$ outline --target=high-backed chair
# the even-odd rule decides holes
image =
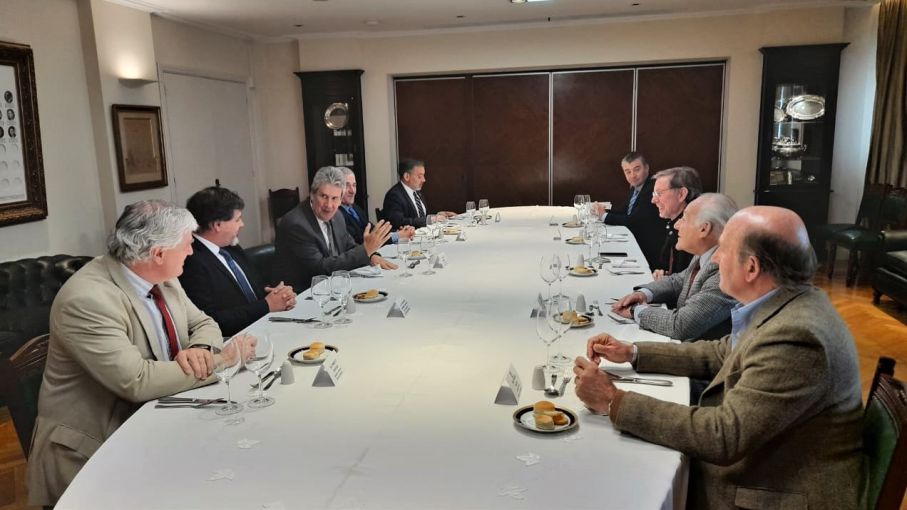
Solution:
[[[899,509],[907,488],[907,424],[907,386],[901,381],[893,377],[895,360],[883,356],[879,361],[865,409],[863,424],[863,445],[864,459],[863,502],[862,509],[895,510]]]
[[[16,430],[23,451],[26,459],[30,451],[31,438],[38,411],[38,398],[43,376],[48,346],[49,333],[31,339],[27,342],[7,359],[0,360],[0,392],[6,402]]]
[[[245,254],[255,267],[261,277],[266,283],[267,286],[272,286],[278,282],[273,280],[272,269],[276,253],[275,244],[264,244],[244,249]]]
[[[280,218],[299,204],[300,200],[299,187],[293,189],[285,188],[274,190],[269,189],[268,206],[269,204],[269,213],[272,221],[272,225],[276,228],[277,223]]]
[[[877,229],[881,210],[881,205],[884,198],[891,189],[891,184],[867,184],[864,188],[855,223],[841,223],[818,225],[812,232],[813,237],[817,242],[817,246],[826,246],[826,266],[829,276],[833,275],[835,261],[834,258],[836,245],[829,242],[832,235],[841,231],[858,228]]]

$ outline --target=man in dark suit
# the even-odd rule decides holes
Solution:
[[[626,207],[607,211],[605,205],[600,203],[593,204],[593,213],[602,218],[604,224],[626,226],[634,236],[651,269],[653,269],[664,241],[665,232],[663,222],[659,217],[657,208],[651,201],[654,183],[649,178],[649,166],[644,155],[638,152],[629,152],[621,161],[621,168],[630,187],[630,194]]]
[[[702,194],[702,186],[697,171],[690,167],[681,166],[660,171],[652,178],[655,182],[653,189],[651,202],[656,205],[661,218],[667,222],[663,224],[665,237],[656,262],[653,266],[653,277],[657,280],[665,276],[681,272],[688,267],[692,259],[693,255],[677,248],[677,234],[676,225],[682,216],[685,208],[688,204]]]
[[[859,364],[853,338],[825,294],[808,284],[815,272],[816,259],[803,221],[792,211],[776,207],[759,206],[742,209],[727,224],[713,259],[719,266],[722,290],[742,303],[732,311],[732,332],[721,339],[681,343],[621,342],[606,334],[591,337],[586,348],[589,359],[576,359],[576,394],[590,409],[607,412],[616,429],[687,454],[691,458],[687,508],[858,508],[862,455],[862,408]],[[711,380],[697,404],[691,406],[668,402],[616,388],[599,366],[601,357],[613,362],[630,362],[638,372],[659,372]]]
[[[336,270],[351,270],[371,264],[386,269],[397,269],[396,265],[386,261],[377,251],[390,237],[391,224],[380,220],[374,227],[367,225],[363,231],[363,243],[357,244],[349,234],[342,214],[337,214],[345,184],[343,173],[337,167],[322,167],[314,176],[309,197],[283,217],[278,225],[275,242],[276,248],[275,274],[299,291],[309,288],[313,275],[329,275]]]
[[[368,215],[355,202],[357,187],[355,172],[346,167],[339,167],[345,178],[345,186],[341,200],[340,211],[343,215],[346,223],[347,230],[351,237],[360,245],[363,241],[363,232],[365,227],[371,224],[368,219]],[[413,237],[415,230],[412,226],[405,226],[400,228],[397,232],[392,232],[388,242],[394,244],[398,243],[401,238],[407,240]]]
[[[421,191],[426,180],[425,175],[425,165],[422,161],[410,159],[402,159],[398,166],[399,182],[390,188],[385,195],[382,212],[384,219],[391,223],[394,228],[398,228],[409,225],[417,228],[427,226],[428,209]],[[455,213],[447,211],[440,211],[435,215],[435,219],[454,217]]]
[[[625,317],[634,319],[641,328],[679,340],[689,340],[703,338],[718,338],[730,332],[730,311],[737,302],[721,291],[718,265],[711,259],[718,246],[718,240],[727,222],[737,210],[736,204],[727,196],[715,193],[706,193],[691,202],[678,222],[678,237],[677,248],[693,255],[691,263],[685,270],[635,288],[633,292],[627,295],[612,305],[612,310]],[[664,303],[669,307],[649,306],[649,303]]]
[[[289,310],[294,307],[296,297],[292,288],[280,282],[276,287],[266,287],[255,268],[246,257],[242,249],[237,243],[237,235],[243,227],[242,212],[244,205],[242,198],[232,191],[219,187],[208,187],[194,194],[187,202],[187,208],[195,218],[199,225],[192,245],[194,253],[186,259],[183,272],[179,279],[190,300],[218,323],[224,336],[232,336],[269,312]]]

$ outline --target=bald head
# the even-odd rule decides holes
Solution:
[[[816,271],[816,257],[808,236],[806,228],[801,218],[791,210],[772,206],[753,206],[741,210],[731,218],[727,226],[738,231],[740,241],[738,260],[742,263],[748,257],[754,257],[758,263],[760,272],[772,278],[777,286],[790,287],[809,283]]]

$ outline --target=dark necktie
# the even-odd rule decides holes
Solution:
[[[330,256],[336,256],[339,254],[336,246],[334,240],[334,234],[332,224],[329,220],[328,222],[325,222],[327,228],[328,236],[328,247]]]
[[[689,297],[694,282],[700,270],[699,260],[697,260],[691,269],[691,272],[686,294],[685,299]]]
[[[170,354],[170,360],[173,360],[179,351],[178,337],[172,317],[166,305],[166,302],[159,287],[155,285],[151,288],[150,293],[162,317],[164,328],[168,338],[168,343]]]
[[[421,218],[425,216],[425,209],[419,192],[415,191],[413,195],[416,204],[418,217]]]
[[[219,253],[225,260],[229,269],[234,276],[241,290],[248,302],[252,303],[257,301],[257,297],[251,287],[244,274],[229,252],[224,249],[220,249]]]
[[[631,196],[627,209],[627,213],[628,215],[632,213],[634,207],[638,197],[640,190],[640,188],[634,188],[634,190]]]

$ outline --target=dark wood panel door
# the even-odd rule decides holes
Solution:
[[[632,131],[633,70],[555,73],[553,77],[553,205],[573,205],[573,196],[579,193],[590,194],[595,200],[619,203],[626,200],[628,186],[621,170],[620,160],[631,149]]]
[[[492,207],[548,204],[548,107],[549,79],[547,74],[476,77],[473,81],[473,147],[474,163],[472,175],[472,199],[489,198]]]
[[[724,75],[724,64],[695,66],[654,68],[642,68],[638,70],[637,115],[637,133],[636,148],[649,159],[652,172],[675,166],[690,166],[698,170],[705,191],[717,191],[720,159],[722,103]]]
[[[423,191],[427,203],[432,212],[440,210],[463,211],[468,197],[469,177],[471,164],[469,144],[471,137],[470,92],[467,78],[449,78],[451,79],[402,80],[395,82],[396,92],[398,159],[411,158],[422,160],[426,163],[426,181]]]

